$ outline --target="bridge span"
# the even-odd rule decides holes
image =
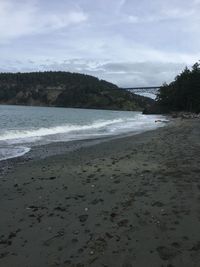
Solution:
[[[149,87],[134,87],[124,88],[122,89],[129,90],[150,90],[155,89],[159,90],[161,87],[162,86],[153,86]]]
[[[138,87],[122,88],[132,93],[144,96],[149,97],[153,99],[155,99],[159,90],[162,87],[160,86],[152,86],[148,87]]]

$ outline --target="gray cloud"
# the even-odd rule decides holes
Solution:
[[[7,71],[61,70],[72,71],[91,74],[110,81],[122,86],[138,86],[159,84],[170,81],[186,64],[189,66],[199,59],[200,33],[199,22],[200,0],[195,0],[188,1],[184,0],[151,1],[147,0],[104,0],[98,1],[88,0],[82,1],[62,0],[58,1],[48,0],[41,1],[37,0],[0,0],[0,7],[0,71]]]
[[[0,0],[0,42],[7,42],[15,38],[18,38],[22,36],[28,36],[34,34],[46,33],[61,29],[71,25],[81,23],[87,20],[87,15],[82,11],[78,8],[72,7],[68,9],[64,4],[63,6],[63,10],[56,9],[50,10],[45,10],[40,6],[38,1],[24,1],[4,0]]]
[[[78,59],[66,60],[59,62],[47,60],[44,61],[39,64],[30,60],[26,62],[16,61],[7,68],[0,68],[0,71],[32,71],[36,70],[49,71],[49,70],[56,71],[61,70],[59,71],[81,72],[79,73],[89,74],[112,82],[117,84],[122,87],[139,86],[147,86],[149,85],[154,86],[158,86],[166,82],[170,82],[172,78],[186,66],[180,63],[174,63],[152,62],[137,62],[133,63],[129,62],[107,62],[95,61],[80,59]]]

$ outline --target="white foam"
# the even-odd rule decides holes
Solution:
[[[163,126],[164,123],[163,116],[151,115],[143,115],[140,113],[136,114],[136,112],[133,117],[123,117],[115,119],[101,120],[94,121],[89,124],[82,125],[78,124],[66,124],[58,126],[46,128],[44,127],[36,129],[37,128],[31,129],[7,130],[0,134],[0,160],[3,160],[15,157],[21,156],[30,151],[30,147],[37,145],[47,144],[49,143],[63,141],[80,140],[92,138],[97,137],[102,137],[122,134],[131,132],[136,133],[142,132],[154,129]]]
[[[33,142],[39,141],[42,137],[61,134],[65,134],[65,135],[77,137],[86,134],[89,136],[92,135],[106,135],[110,133],[119,133],[128,131],[132,131],[150,128],[156,128],[160,125],[154,121],[160,117],[158,116],[147,116],[139,114],[133,118],[122,118],[110,120],[99,120],[90,124],[82,125],[73,124],[69,124],[53,127],[47,128],[43,128],[27,130],[12,130],[6,131],[0,135],[0,141],[10,144],[32,143]]]
[[[28,130],[12,130],[4,132],[0,137],[0,141],[3,141],[28,138],[33,138],[33,141],[35,141],[35,136],[36,138],[49,135],[61,134],[64,133],[69,133],[75,131],[79,131],[97,129],[113,124],[122,122],[124,120],[120,119],[115,119],[113,120],[107,120],[103,121],[103,120],[95,122],[91,124],[85,125],[74,125],[70,124],[59,126],[47,128],[43,128]]]
[[[26,147],[1,147],[0,150],[0,161],[8,159],[13,158],[19,157],[29,152],[30,150],[30,148]]]

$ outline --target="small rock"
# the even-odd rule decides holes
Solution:
[[[88,219],[88,215],[84,214],[86,215],[80,215],[79,218],[80,222],[84,222]]]

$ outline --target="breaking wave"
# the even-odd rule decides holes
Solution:
[[[5,125],[0,130],[0,160],[21,156],[30,151],[31,147],[50,143],[54,142],[90,139],[91,138],[98,138],[123,134],[128,133],[138,133],[157,128],[163,126],[164,118],[163,116],[153,115],[143,115],[139,112],[120,112],[92,110],[64,109],[27,108],[24,111],[24,107],[7,107],[5,114],[0,115],[0,120],[2,118],[2,125]],[[17,109],[15,111],[17,115],[14,117],[13,109]]]

